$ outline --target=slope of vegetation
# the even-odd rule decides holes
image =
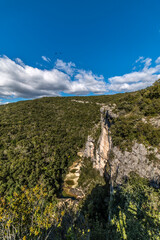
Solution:
[[[117,108],[114,110],[121,115],[116,119],[115,119],[111,128],[113,144],[120,147],[123,152],[127,147],[129,151],[134,141],[136,141],[140,143],[144,143],[146,145],[155,147],[160,148],[160,127],[153,125],[150,121],[150,119],[154,118],[160,115],[160,81],[157,81],[154,85],[143,90],[133,93],[126,93],[116,102]]]
[[[102,104],[106,105],[116,103],[114,110],[119,116],[112,121],[111,130],[113,145],[118,147],[123,151],[127,149],[131,150],[134,141],[160,149],[160,128],[150,121],[160,115],[160,81],[157,81],[153,86],[137,92],[104,96],[53,98],[45,98],[0,106],[0,221],[0,239],[21,239],[25,240],[38,239],[72,240],[117,239],[149,239],[160,239],[160,196],[159,189],[154,189],[147,180],[142,178],[134,173],[119,187],[114,189],[112,197],[111,193],[109,178],[105,179],[99,176],[98,172],[92,168],[92,164],[89,159],[84,159],[79,180],[79,186],[86,190],[86,196],[79,204],[78,210],[64,208],[59,199],[64,179],[68,169],[77,159],[77,152],[84,147],[88,135],[93,133],[93,128],[100,122],[100,114],[99,110]],[[100,128],[97,128],[94,136],[97,142]],[[155,160],[154,156],[150,155],[150,161]]]
[[[1,196],[7,195],[20,190],[21,186],[33,187],[37,184],[41,184],[48,190],[48,197],[52,198],[54,194],[58,194],[60,190],[67,168],[76,158],[78,150],[83,147],[87,137],[90,131],[99,120],[99,107],[93,104],[82,104],[73,102],[70,98],[57,98],[46,98],[30,101],[20,102],[0,107],[0,135],[0,165],[1,169],[0,174],[0,190]]]

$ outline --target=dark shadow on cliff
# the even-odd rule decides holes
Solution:
[[[110,192],[110,187],[109,183],[104,186],[97,185],[92,191],[90,195],[85,200],[81,209],[81,214],[83,214],[87,220],[89,227],[91,230],[90,238],[88,239],[95,240],[99,239],[104,240],[114,240],[125,239],[136,240],[134,239],[144,240],[155,239],[160,236],[160,222],[158,217],[159,211],[159,204],[157,199],[160,193],[157,191],[160,191],[149,184],[154,181],[149,181],[140,177],[136,173],[131,173],[129,179],[125,179],[124,185],[114,188],[113,195],[111,199]]]
[[[52,230],[48,239],[49,240],[95,240],[93,239],[100,240],[106,240],[106,232],[107,230],[106,225],[108,217],[108,213],[109,191],[109,185],[102,186],[98,184],[91,192],[82,203],[80,209],[75,212],[74,210],[74,206],[78,200],[72,200],[70,209],[66,210],[62,219],[61,226],[57,227],[52,226]],[[68,206],[64,206],[64,210]]]
[[[91,230],[90,239],[94,240],[94,239],[98,240],[96,239],[106,240],[106,225],[108,218],[108,213],[109,193],[109,184],[107,184],[103,186],[99,185],[96,185],[96,186],[91,192],[85,200],[83,204],[81,209],[81,213],[84,215],[88,222],[89,228]]]

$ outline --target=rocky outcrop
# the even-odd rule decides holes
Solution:
[[[76,100],[74,99],[70,101],[73,101],[71,102],[83,103],[84,104],[85,103],[89,103],[89,101]]]
[[[114,183],[115,184],[121,184],[124,179],[128,177],[131,172],[135,172],[136,173],[142,177],[146,178],[153,182],[158,183],[159,183],[160,179],[160,154],[158,154],[158,150],[155,148],[151,150],[146,148],[143,144],[139,144],[135,142],[132,148],[131,152],[126,151],[123,153],[116,147],[115,146],[112,150],[114,155],[114,157],[112,161],[110,161],[111,171],[111,176]],[[154,156],[154,159],[149,159],[150,155]]]
[[[100,171],[101,175],[109,174],[105,172],[106,170],[106,165],[109,166],[108,170],[112,183],[117,184],[121,184],[124,179],[128,177],[131,172],[134,172],[138,174],[142,177],[146,178],[153,182],[158,183],[160,182],[160,155],[155,147],[151,149],[146,147],[142,144],[135,142],[132,147],[131,152],[127,151],[123,152],[117,147],[112,147],[111,135],[110,130],[111,120],[118,117],[118,114],[114,112],[115,105],[111,105],[109,106],[104,106],[100,108],[101,116],[101,134],[99,138],[97,146],[95,146],[95,141],[92,136],[88,136],[88,137],[83,155],[83,157],[90,157],[93,162],[93,167]],[[110,157],[110,153],[112,150],[112,160]],[[155,118],[154,124],[158,122]]]
[[[100,110],[101,114],[104,114],[105,120],[106,121],[109,119],[117,118],[119,116],[117,112],[116,114],[114,111],[116,107],[116,104],[111,104],[113,105],[109,105],[101,107]]]
[[[112,112],[113,108],[113,107],[108,106],[104,106],[100,108],[101,116],[101,133],[97,143],[95,146],[95,141],[92,136],[88,136],[88,137],[83,154],[83,157],[90,157],[93,162],[93,167],[99,170],[101,176],[105,175],[104,174],[105,166],[108,160],[109,150],[110,152],[111,146],[111,140],[109,128],[110,124],[109,119],[118,116]]]
[[[85,157],[89,158],[90,157],[93,161],[94,157],[94,153],[95,145],[95,141],[92,136],[89,135],[86,142],[84,151],[82,152],[82,156]]]
[[[145,123],[149,123],[153,125],[154,127],[159,128],[160,126],[160,116],[156,116],[158,117],[150,118],[148,119],[144,117],[143,119],[142,117],[142,121]]]
[[[96,154],[94,159],[92,159],[93,161],[93,167],[99,170],[101,176],[103,176],[104,172],[105,166],[108,160],[108,154],[111,147],[111,139],[109,133],[109,128],[106,122],[104,121],[102,121],[101,124],[101,134],[98,143],[98,148],[96,150]]]

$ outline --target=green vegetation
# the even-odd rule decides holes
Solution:
[[[73,173],[76,173],[77,169],[73,169],[69,172]]]
[[[54,221],[56,227],[61,221],[61,217],[58,213],[56,206],[56,201],[49,203],[45,202],[47,195],[46,189],[44,189],[40,186],[36,185],[33,189],[28,189],[24,187],[21,188],[21,195],[14,192],[12,198],[11,196],[5,199],[1,198],[0,201],[0,218],[1,228],[0,235],[1,239],[5,240],[12,239],[23,239],[24,240],[29,238],[32,239],[37,239],[37,237],[37,236],[41,236],[38,239],[47,239],[46,238],[48,234],[48,229],[52,227]]]
[[[105,183],[104,178],[100,176],[99,171],[93,168],[93,164],[90,158],[84,158],[81,169],[81,173],[78,182],[79,186],[80,186],[88,193],[90,193],[94,187],[96,187],[97,184],[101,185],[105,185]]]
[[[120,113],[119,117],[113,121],[113,124],[111,128],[113,144],[116,146],[119,146],[122,151],[126,149],[131,150],[132,145],[134,141],[145,144],[150,146],[159,147],[160,139],[160,128],[153,125],[149,122],[150,119],[159,115],[160,115],[160,81],[157,81],[154,85],[144,90],[139,91],[134,93],[130,93],[124,94],[124,96],[116,102],[117,106],[115,111]],[[145,122],[142,120],[146,118]]]
[[[67,180],[66,183],[68,185],[74,185],[74,181],[72,180]]]
[[[30,101],[20,102],[0,107],[0,132],[1,136],[0,141],[0,165],[1,169],[0,174],[0,190],[1,196],[6,196],[11,194],[15,191],[20,193],[21,186],[25,185],[29,188],[31,188],[38,184],[43,184],[48,193],[48,198],[53,198],[54,194],[59,194],[63,181],[65,175],[69,165],[71,165],[76,158],[78,150],[82,148],[90,131],[99,121],[99,106],[92,104],[82,104],[71,101],[72,98],[58,98],[46,98]]]
[[[129,240],[139,239],[143,240],[158,239],[160,238],[160,191],[149,186],[149,182],[145,179],[140,178],[139,176],[134,173],[132,173],[127,183],[125,183],[121,189],[115,192],[112,204],[111,220],[108,226],[108,239],[131,239]]]
[[[155,155],[155,153],[150,153],[148,156],[149,161],[156,163],[156,162],[160,162],[160,161]]]
[[[120,186],[111,191],[109,176],[101,177],[98,171],[94,169],[91,160],[86,158],[82,159],[81,173],[78,182],[78,187],[84,191],[85,197],[80,202],[75,211],[74,206],[78,202],[72,199],[70,206],[63,203],[69,195],[62,190],[63,182],[70,166],[78,159],[77,152],[83,148],[88,135],[93,135],[96,146],[100,133],[100,108],[102,103],[106,105],[116,103],[114,112],[118,114],[117,118],[111,120],[111,132],[113,145],[119,147],[122,151],[131,150],[133,143],[136,141],[152,148],[156,147],[160,152],[160,129],[151,120],[160,115],[160,81],[157,81],[153,86],[137,92],[104,96],[100,96],[56,98],[46,98],[21,102],[0,106],[0,213],[0,238],[6,240],[11,239],[36,240],[40,239],[57,240],[84,240],[139,239],[143,240],[160,239],[160,191],[150,186],[149,182],[134,173]],[[160,161],[155,156],[154,152],[150,151],[147,158],[154,163]],[[70,185],[74,183],[73,178],[69,178],[65,182]],[[114,154],[111,150],[109,156],[111,162],[114,158]],[[71,100],[88,101],[82,104]],[[76,169],[72,168],[71,173],[75,173]],[[110,173],[110,163],[107,167]]]
[[[142,143],[156,147],[158,147],[160,142],[160,128],[158,128],[154,127],[151,123],[146,123],[142,122],[140,118],[136,115],[130,115],[128,116],[121,116],[114,121],[114,123],[111,128],[112,133],[112,137],[113,143],[115,146],[119,146],[122,151],[123,151],[127,148],[129,150],[130,150],[134,140],[140,143]]]

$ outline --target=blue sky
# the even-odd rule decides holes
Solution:
[[[0,0],[0,103],[40,97],[44,96],[71,95],[108,94],[119,92],[132,91],[140,89],[150,85],[160,77],[160,20],[159,16],[160,0],[111,0],[76,0],[61,0],[57,1],[51,0],[29,0],[25,1],[19,0]]]

